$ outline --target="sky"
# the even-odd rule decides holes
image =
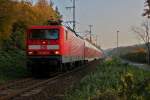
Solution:
[[[132,32],[131,27],[134,26],[140,26],[140,25],[144,19],[141,15],[142,15],[144,7],[144,0],[76,0],[76,13],[77,27],[77,31],[80,32],[84,32],[88,30],[89,30],[88,24],[89,25],[93,25],[92,29],[92,33],[97,35],[97,36],[99,40],[98,42],[100,46],[104,49],[112,48],[116,47],[116,40],[117,42],[116,35],[117,31],[119,31],[119,46],[126,46],[140,43],[139,39],[137,39],[137,35],[136,34]],[[54,3],[56,7],[57,5],[60,12],[63,16],[64,21],[68,21],[72,20],[72,11],[70,10],[66,10],[65,7],[72,6],[72,0],[52,0]]]

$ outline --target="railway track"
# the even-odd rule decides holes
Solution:
[[[25,82],[27,81],[31,81],[33,79],[31,78],[26,78],[24,79],[11,81],[7,83],[5,83],[5,84],[0,86],[0,91],[3,90],[6,88],[12,87]],[[1,93],[2,92],[0,92],[0,93]]]
[[[27,91],[27,87],[29,90],[28,86],[32,86],[32,85],[43,81],[44,80],[30,79],[26,79],[24,80],[18,81],[14,83],[9,83],[11,84],[5,85],[0,87],[0,100],[7,100],[12,99],[12,97],[16,96],[25,91],[26,89]]]
[[[29,99],[25,98],[27,99],[24,99],[24,96],[27,97],[31,95],[37,94],[41,92],[43,90],[47,88],[52,84],[56,82],[56,81],[61,79],[63,77],[68,76],[72,73],[74,73],[78,71],[80,71],[85,68],[85,66],[81,66],[83,67],[80,67],[68,72],[59,74],[55,76],[48,79],[35,79],[31,78],[23,80],[17,81],[13,83],[11,83],[7,85],[1,86],[0,89],[0,100],[29,100]],[[38,99],[41,100],[45,100],[43,99]]]
[[[47,84],[54,83],[52,82],[58,79],[63,76],[67,75],[75,71],[80,70],[78,69],[62,74],[60,74],[56,76],[49,79],[35,79],[31,78],[22,80],[20,81],[16,81],[15,83],[11,83],[7,85],[5,85],[0,87],[0,100],[9,100],[16,99],[14,98],[20,95],[27,95],[28,93],[33,94],[35,94],[32,92],[38,92],[35,90],[42,90],[38,88],[43,88],[44,85],[44,88]]]
[[[15,97],[21,94],[22,93],[23,93],[29,90],[34,88],[35,87],[43,84],[49,81],[50,81],[51,77],[50,79],[39,79],[29,78],[25,78],[27,79],[17,80],[13,82],[12,80],[12,83],[9,83],[5,85],[0,86],[0,100],[11,100]],[[52,77],[58,74],[59,73],[55,73],[53,74],[49,75]]]

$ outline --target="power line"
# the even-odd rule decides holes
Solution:
[[[92,43],[92,29],[93,25],[89,25],[90,31],[89,30],[90,36],[90,40]]]
[[[119,31],[117,29],[117,52],[119,56],[119,48],[118,50],[119,42]]]
[[[73,20],[69,22],[73,23],[73,29],[75,32],[76,28],[76,0],[73,0],[73,6],[67,7],[65,8],[68,9],[73,9]]]

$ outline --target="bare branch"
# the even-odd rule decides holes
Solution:
[[[131,30],[139,36],[144,42],[145,44],[146,42],[145,35],[144,34],[144,30],[140,28],[136,27],[132,27],[132,29]]]

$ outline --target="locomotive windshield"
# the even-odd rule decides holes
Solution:
[[[59,31],[56,29],[33,29],[32,31],[31,29],[30,37],[29,35],[30,39],[58,39],[59,34],[58,36]]]

